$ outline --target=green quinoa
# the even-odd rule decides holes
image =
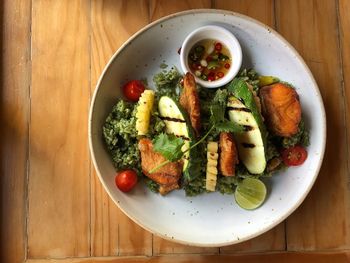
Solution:
[[[153,82],[155,83],[156,87],[156,98],[158,99],[164,95],[169,96],[173,98],[178,99],[179,95],[179,83],[182,76],[175,67],[172,67],[169,71],[165,70],[164,70],[157,74],[153,77]]]
[[[138,148],[137,132],[135,127],[136,121],[136,104],[120,100],[119,100],[113,108],[111,112],[106,119],[103,129],[103,137],[112,159],[114,165],[117,170],[128,169],[135,169],[139,173],[141,173],[140,155]]]

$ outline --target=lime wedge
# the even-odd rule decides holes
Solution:
[[[241,182],[240,182],[236,188],[234,196],[236,201],[239,206],[245,209],[250,210],[255,209],[261,205],[264,201],[266,197],[266,187],[263,182],[258,179],[250,178],[246,178]]]

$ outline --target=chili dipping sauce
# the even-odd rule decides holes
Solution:
[[[211,39],[205,39],[196,43],[191,49],[188,56],[188,64],[190,68],[192,73],[196,76],[204,80],[209,82],[217,80],[222,78],[226,75],[229,70],[231,66],[232,60],[230,53],[226,46],[222,43],[218,41]]]

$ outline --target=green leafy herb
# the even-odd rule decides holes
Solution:
[[[230,93],[237,98],[243,101],[246,107],[251,110],[252,113],[255,119],[258,124],[262,137],[264,145],[266,145],[267,132],[260,113],[255,101],[253,93],[249,88],[247,84],[243,78],[236,78],[228,84],[227,88]]]
[[[213,60],[209,62],[207,66],[208,69],[214,69],[220,66],[219,65],[219,64],[217,60]]]
[[[182,159],[183,153],[181,149],[184,144],[184,140],[180,138],[178,138],[174,135],[172,134],[168,134],[162,133],[155,137],[153,141],[153,147],[154,151],[161,153],[166,159],[172,162]]]
[[[244,128],[240,125],[239,125],[234,122],[230,121],[225,118],[225,109],[222,105],[214,104],[213,104],[210,109],[211,111],[210,122],[214,128],[217,132],[231,132],[236,133],[243,132]]]

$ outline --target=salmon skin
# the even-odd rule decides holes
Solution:
[[[151,140],[146,138],[141,138],[138,145],[141,155],[141,165],[143,173],[152,180],[160,185],[159,189],[161,194],[165,194],[174,189],[180,188],[178,182],[181,177],[182,173],[182,162],[171,162],[163,166],[154,172],[149,174],[150,169],[151,170],[167,160],[159,153],[153,150],[153,145]]]

